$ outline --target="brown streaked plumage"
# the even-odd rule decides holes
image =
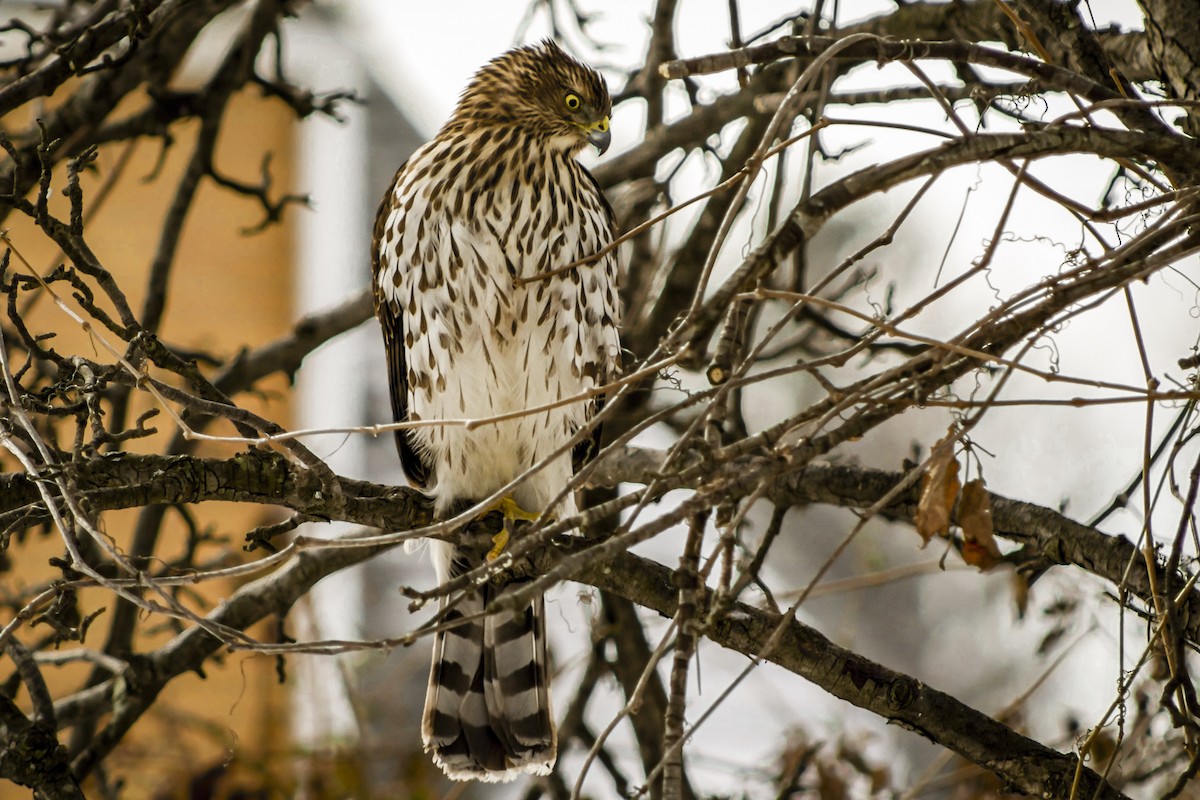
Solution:
[[[597,184],[574,157],[588,143],[607,148],[610,99],[602,78],[549,41],[505,53],[476,73],[444,127],[400,168],[379,209],[374,230],[373,275],[377,313],[384,335],[395,420],[481,419],[554,403],[606,384],[617,371],[619,312],[615,253],[547,280],[520,285],[518,281],[594,254],[613,240],[613,216]],[[504,781],[524,772],[546,774],[555,762],[557,741],[550,707],[542,599],[514,616],[485,615],[489,601],[509,588],[483,587],[447,613],[467,621],[436,636],[422,732],[425,748],[451,778]],[[571,496],[550,507],[579,464],[596,452],[598,430],[569,452],[553,456],[587,426],[604,401],[594,396],[545,411],[479,427],[435,426],[396,432],[397,447],[409,482],[429,492],[442,516],[489,496],[521,476],[510,495],[522,509],[562,517],[575,512]],[[439,581],[476,567],[485,554],[442,543],[432,543]]]

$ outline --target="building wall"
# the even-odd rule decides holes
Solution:
[[[283,224],[251,237],[240,232],[258,223],[262,215],[255,202],[205,182],[187,219],[170,285],[170,298],[160,335],[171,346],[232,358],[242,346],[260,346],[286,333],[293,320],[292,228],[307,211],[290,209]],[[238,653],[207,669],[205,679],[191,673],[175,680],[107,762],[110,777],[127,782],[123,797],[180,796],[189,778],[230,760],[249,764],[288,750],[284,693],[275,676],[275,660]],[[106,201],[86,221],[86,238],[103,265],[110,270],[138,313],[142,306],[146,278],[166,210],[192,148],[196,124],[172,126],[174,144],[163,152],[160,141],[138,140]],[[272,171],[279,191],[291,191],[294,180],[294,116],[277,101],[264,101],[253,92],[232,102],[215,161],[224,173],[252,183],[259,178],[264,153],[273,152]],[[7,553],[16,568],[0,575],[0,588],[9,593],[57,577],[47,560],[64,552],[58,532],[29,533]],[[246,530],[281,517],[277,509],[216,503],[190,508],[198,527],[228,539],[235,553]],[[59,333],[49,344],[64,353],[80,353],[104,362],[113,359],[47,298],[42,298],[28,317],[31,329]],[[259,393],[237,398],[245,407],[287,426],[291,423],[292,405],[286,382],[278,376],[261,384]],[[14,213],[6,223],[11,239],[33,266],[43,271],[62,259],[27,220]],[[80,593],[84,614],[108,606],[88,632],[85,647],[101,649],[107,635],[113,599],[107,592],[87,591]],[[124,144],[103,148],[95,172],[84,178],[85,205],[100,195],[100,186],[116,176]],[[189,534],[179,514],[167,513],[158,556],[167,560],[183,552]],[[44,668],[56,696],[81,685],[90,668],[78,664]],[[128,547],[137,512],[105,513],[101,525],[119,546]],[[210,606],[237,588],[233,581],[215,581],[198,586],[190,603],[197,609]],[[174,427],[162,412],[150,422],[160,433],[129,445],[132,451],[160,452]],[[158,632],[139,637],[134,648],[143,652],[164,643],[173,632],[160,620],[140,619],[141,629]],[[202,444],[196,452],[203,455],[232,454],[239,446]],[[55,213],[67,212],[59,192],[66,180],[64,167],[55,176]],[[0,798],[28,797],[28,791],[0,781]],[[29,643],[48,632],[46,626],[22,629],[18,636]],[[130,420],[151,406],[148,396],[139,393]],[[216,544],[201,546],[200,561],[227,548]],[[10,118],[0,121],[6,130],[28,121]],[[270,628],[260,625],[253,634],[273,638]],[[0,461],[5,472],[20,468],[10,459]],[[218,426],[212,433],[235,433],[229,426]],[[116,336],[103,332],[110,343],[120,343]]]

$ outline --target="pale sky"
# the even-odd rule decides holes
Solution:
[[[364,36],[361,46],[381,76],[394,75],[390,90],[404,95],[403,107],[411,110],[414,120],[432,134],[451,111],[461,89],[479,66],[517,43],[514,38],[531,0],[425,0],[418,2],[390,0],[325,0],[324,5],[347,17]],[[642,22],[652,14],[653,0],[611,0],[600,2],[580,2],[584,9],[599,9],[589,32],[613,49],[593,59],[593,63],[633,64],[639,59],[645,45],[646,27]],[[678,10],[677,45],[681,56],[692,56],[722,50],[729,45],[727,6],[718,0],[681,0]],[[754,33],[808,3],[776,0],[740,0],[742,35]],[[1099,27],[1114,22],[1135,26],[1140,18],[1133,0],[1091,0],[1090,7]],[[887,0],[842,0],[842,23],[885,12],[895,6]],[[544,12],[537,14],[524,39],[533,41],[550,32]]]

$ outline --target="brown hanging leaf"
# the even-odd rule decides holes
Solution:
[[[989,495],[981,478],[967,483],[962,489],[958,510],[958,521],[963,533],[962,557],[967,563],[977,567],[982,571],[990,569],[1002,561],[1002,555],[994,538]]]
[[[950,516],[961,484],[958,478],[959,465],[954,456],[954,448],[957,432],[953,425],[945,437],[934,446],[929,465],[922,477],[919,501],[915,518],[916,528],[926,545],[934,535],[946,536],[949,532]]]
[[[846,781],[839,775],[835,766],[822,760],[817,762],[818,796],[821,800],[846,800],[848,795]]]

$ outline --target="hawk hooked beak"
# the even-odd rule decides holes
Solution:
[[[600,120],[585,128],[588,142],[597,148],[600,155],[604,154],[609,147],[611,142],[611,133],[609,123],[609,118],[606,116]]]

